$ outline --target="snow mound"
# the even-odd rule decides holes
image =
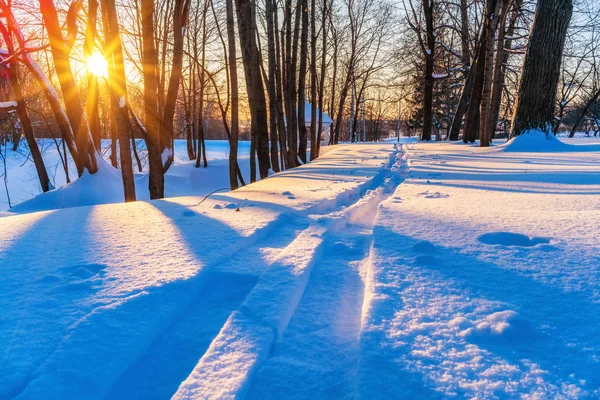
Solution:
[[[540,130],[532,130],[523,134],[516,136],[503,145],[497,146],[497,150],[504,152],[546,152],[550,153],[561,152],[595,152],[600,151],[600,146],[596,144],[569,144],[565,143],[551,133],[547,134]]]
[[[459,333],[459,335],[465,337],[502,337],[521,336],[529,330],[527,321],[521,318],[517,312],[512,310],[507,310],[493,313],[480,320],[475,321],[471,326]],[[468,320],[463,319],[462,321],[457,321],[456,325],[462,327],[469,324]]]
[[[547,152],[568,151],[572,151],[571,146],[562,142],[552,134],[547,134],[540,130],[533,130],[514,137],[505,144],[501,146],[503,151],[508,152]]]
[[[122,179],[120,171],[113,167],[102,159],[98,159],[98,170],[95,174],[91,174],[86,171],[80,178],[64,186],[39,195],[31,199],[17,205],[11,209],[11,212],[20,213],[26,213],[46,210],[103,204],[124,202]]]

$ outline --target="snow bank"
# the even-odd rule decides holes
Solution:
[[[503,152],[545,152],[549,153],[560,152],[573,152],[600,151],[600,144],[569,144],[562,141],[552,134],[546,134],[544,131],[532,130],[517,136],[511,139],[505,144],[495,147]]]

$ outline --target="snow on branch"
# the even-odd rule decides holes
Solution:
[[[17,106],[17,102],[15,101],[3,101],[1,102],[0,103],[0,111],[3,111],[8,112],[16,110]]]

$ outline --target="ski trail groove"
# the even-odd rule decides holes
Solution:
[[[400,146],[396,145],[396,150],[390,157],[390,161],[379,176],[374,178],[370,184],[372,188],[350,205],[319,217],[295,238],[280,254],[261,277],[239,309],[231,314],[228,320],[192,372],[175,393],[174,398],[242,398],[253,388],[253,378],[264,364],[278,355],[278,349],[285,347],[289,341],[285,334],[289,324],[295,319],[301,320],[303,315],[318,317],[315,313],[298,312],[315,306],[320,307],[317,295],[327,289],[327,282],[341,277],[343,283],[337,297],[331,296],[324,309],[334,313],[345,302],[354,297],[354,304],[348,305],[353,317],[350,323],[344,324],[343,315],[335,315],[343,337],[358,350],[358,339],[364,287],[360,275],[360,262],[367,258],[372,240],[371,232],[379,204],[392,195],[405,176],[405,168],[402,164],[403,153]],[[339,267],[345,265],[346,269],[319,267],[324,263],[335,264],[337,256],[330,251],[344,245],[342,239],[346,235],[351,247],[356,247],[356,252],[345,259],[339,260]],[[343,345],[343,343],[332,343],[331,352]],[[352,371],[356,370],[356,361],[351,359]],[[352,377],[348,376],[347,383],[351,385]],[[312,275],[314,268],[316,278]]]

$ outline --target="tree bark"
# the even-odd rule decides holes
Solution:
[[[267,178],[270,167],[269,144],[268,132],[267,109],[263,83],[260,67],[260,55],[258,49],[256,37],[256,26],[255,3],[250,0],[236,0],[238,23],[238,27],[248,95],[250,105],[251,119],[251,133],[254,139],[254,143],[259,167],[260,179]]]
[[[485,47],[485,64],[483,80],[483,85],[481,98],[479,131],[480,143],[480,147],[488,147],[490,143],[492,136],[487,125],[490,112],[494,66],[494,55],[496,32],[498,25],[499,17],[505,17],[508,4],[506,0],[496,0],[495,7],[490,19],[488,20]]]
[[[174,151],[172,147],[172,143],[174,138],[174,116],[179,84],[182,74],[182,64],[183,54],[184,36],[188,18],[190,0],[175,0],[173,19],[173,57],[166,98],[165,101],[160,140],[161,140],[161,151],[163,155],[163,169],[166,172],[174,160]]]
[[[105,32],[105,40],[109,43],[108,47],[113,65],[109,65],[109,78],[111,93],[112,96],[119,99],[118,109],[116,111],[117,124],[116,129],[119,145],[120,164],[124,190],[124,197],[126,202],[135,201],[136,199],[135,185],[130,145],[130,136],[129,131],[130,127],[127,107],[128,99],[126,85],[126,80],[122,46],[120,36],[120,31],[116,8],[114,1],[110,0],[102,0],[103,15],[107,20],[108,28],[108,32]]]
[[[421,137],[421,140],[426,141],[431,140],[432,132],[433,114],[432,116],[433,98],[433,91],[434,79],[433,74],[434,62],[435,40],[433,25],[433,0],[422,0],[423,9],[426,25],[425,62],[424,91],[423,125]]]
[[[308,48],[308,11],[307,0],[299,0],[298,5],[301,11],[302,27],[300,51],[299,77],[298,94],[298,111],[299,133],[299,147],[298,152],[300,160],[305,164],[307,161],[307,133],[305,109],[306,97],[306,78],[307,70]]]
[[[164,176],[163,163],[161,158],[160,125],[160,121],[158,111],[158,103],[157,92],[158,94],[157,54],[155,44],[154,19],[154,0],[141,0],[142,26],[142,61],[144,84],[145,125],[147,132],[147,141],[149,168],[149,190],[151,199],[158,199],[164,197]]]
[[[490,104],[490,109],[488,115],[488,121],[486,124],[488,131],[486,135],[491,141],[494,137],[496,128],[498,123],[501,104],[502,94],[505,82],[505,66],[508,61],[509,53],[504,49],[509,49],[511,46],[517,20],[520,10],[521,4],[521,0],[517,0],[514,5],[514,9],[511,16],[507,31],[505,28],[507,15],[511,1],[507,0],[503,10],[503,15],[500,16],[500,26],[498,32],[498,47],[494,69],[493,88]]]
[[[552,125],[557,87],[560,74],[560,68],[566,35],[573,9],[572,0],[539,0],[522,71],[511,130],[511,138],[532,130],[539,130],[547,134],[552,132]]]

